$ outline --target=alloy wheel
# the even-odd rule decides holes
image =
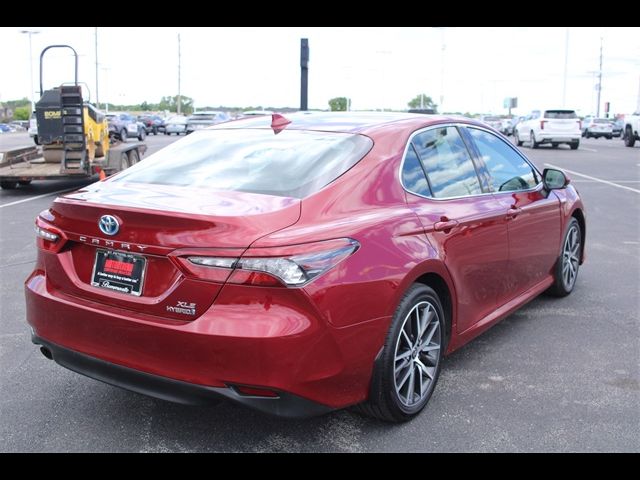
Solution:
[[[439,353],[442,343],[439,318],[436,308],[429,301],[421,301],[414,306],[404,320],[395,346],[394,363],[394,384],[396,393],[399,400],[405,407],[412,407],[420,403],[428,394],[435,379],[440,357]]]
[[[564,286],[568,291],[572,290],[576,280],[579,266],[580,238],[580,234],[577,225],[572,225],[566,236],[563,248],[562,263],[562,277]]]

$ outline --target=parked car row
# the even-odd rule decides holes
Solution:
[[[10,133],[24,131],[28,128],[29,121],[16,120],[8,123],[0,123],[0,133]]]
[[[161,116],[157,115],[141,115],[136,119],[143,124],[147,135],[153,134],[156,135],[159,133],[164,133],[165,129],[165,121]]]
[[[230,120],[229,114],[219,111],[202,111],[200,112],[196,112],[189,116],[176,115],[167,119],[164,126],[164,132],[166,135],[177,134],[175,135],[185,134],[185,135],[207,127]]]
[[[550,109],[548,110],[534,110],[520,122],[516,126],[513,133],[515,141],[518,146],[522,146],[524,142],[529,142],[531,148],[537,148],[542,144],[550,144],[554,148],[564,143],[569,145],[572,150],[578,149],[582,132],[582,124],[575,111],[570,109]]]
[[[550,143],[554,146],[561,143],[575,144],[575,130],[568,142],[562,141],[558,142],[553,138],[549,139],[549,129],[558,126],[548,122],[552,119],[540,117],[542,110],[536,110],[525,116],[504,117],[487,115],[479,117],[479,120],[507,136],[518,134],[517,144],[522,144],[528,140],[531,144],[531,132],[535,137],[535,144]],[[609,139],[614,137],[619,138],[624,137],[625,124],[623,119],[600,118],[590,115],[581,120],[574,110],[556,110],[563,113],[578,121],[578,126],[581,137],[586,138],[598,138],[603,137]],[[531,120],[546,123],[539,123],[540,128],[534,129]],[[552,120],[556,120],[557,115],[564,115],[561,113],[557,113]],[[562,139],[566,132],[560,132]],[[538,136],[541,136],[542,141],[538,141]],[[568,122],[574,127],[574,122]],[[547,132],[541,132],[546,127]],[[543,113],[553,112],[549,110]]]
[[[147,133],[144,124],[128,113],[110,113],[106,115],[109,127],[109,137],[115,137],[124,142],[126,142],[128,138],[136,138],[141,141],[145,139]]]

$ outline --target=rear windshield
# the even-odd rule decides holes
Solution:
[[[578,118],[574,110],[547,110],[544,114],[544,118],[553,119],[574,119]]]
[[[607,119],[595,119],[594,122],[598,124],[607,124],[611,123],[611,120]]]
[[[131,182],[199,187],[291,197],[303,198],[317,191],[344,173],[362,158],[373,146],[372,140],[366,136],[342,133],[293,130],[285,130],[276,135],[271,129],[219,129],[195,132],[184,139],[174,143],[126,170],[112,180],[118,182]]]

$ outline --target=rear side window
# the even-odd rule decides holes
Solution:
[[[405,158],[402,171],[402,180],[404,187],[409,191],[424,196],[431,196],[431,192],[422,166],[413,146],[414,145],[409,145]]]
[[[576,112],[573,110],[547,110],[544,114],[544,118],[551,119],[574,119],[578,118]]]
[[[358,162],[373,147],[373,141],[366,136],[343,133],[291,130],[285,130],[276,135],[271,129],[220,129],[195,132],[184,139],[168,146],[118,175],[112,181],[173,185],[239,191],[289,197],[303,198],[317,191],[340,176]]]
[[[455,197],[479,194],[482,192],[476,170],[465,145],[455,127],[444,127],[427,130],[415,136],[412,143],[425,168],[433,196],[437,198]]]
[[[493,191],[510,191],[527,190],[535,187],[539,181],[538,176],[531,166],[504,141],[491,133],[471,127],[468,130],[481,157],[489,172]]]

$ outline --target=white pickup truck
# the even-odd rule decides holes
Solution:
[[[636,111],[634,114],[625,116],[624,123],[623,136],[626,147],[633,147],[636,141],[640,141],[640,111]]]

